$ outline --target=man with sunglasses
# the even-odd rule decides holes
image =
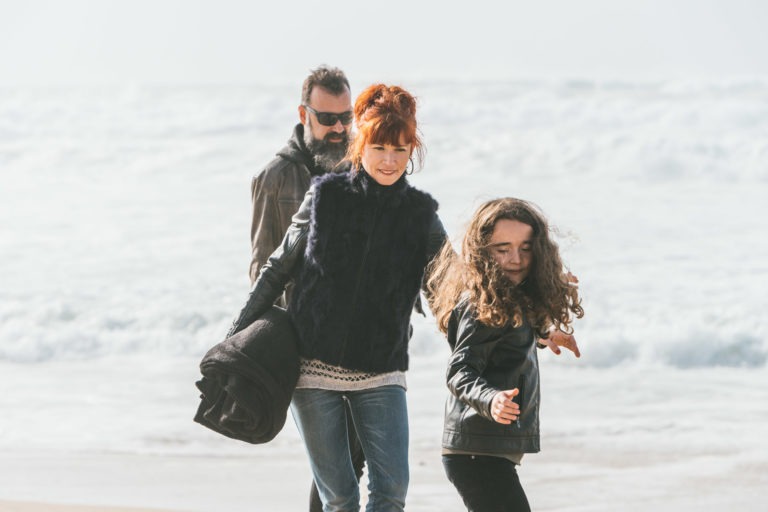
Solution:
[[[251,188],[253,211],[251,227],[252,256],[249,273],[252,285],[258,276],[260,269],[281,242],[294,214],[298,209],[310,185],[311,177],[330,172],[347,172],[350,164],[342,161],[346,155],[353,118],[352,101],[349,83],[343,72],[337,68],[321,66],[310,73],[303,83],[301,101],[298,109],[299,121],[285,147],[278,152],[276,157],[253,179]],[[356,474],[361,477],[365,460],[354,427],[348,417],[349,443]],[[322,512],[322,504],[313,482],[310,497],[310,512]],[[277,304],[285,307],[289,300],[292,287],[289,283],[283,296]]]
[[[349,82],[343,72],[337,68],[321,66],[310,73],[303,83],[301,101],[298,109],[299,121],[286,145],[259,175],[253,178],[251,187],[253,211],[251,227],[252,257],[249,272],[251,283],[257,278],[261,267],[280,243],[309,186],[312,177],[329,172],[343,172],[348,170],[348,163],[340,163],[346,154],[353,117]],[[280,305],[286,305],[291,292],[290,284]]]

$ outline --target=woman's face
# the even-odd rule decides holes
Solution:
[[[389,186],[397,182],[405,171],[411,154],[412,145],[405,143],[401,136],[399,145],[381,144],[365,144],[362,153],[362,165],[365,171],[379,184],[385,186]]]
[[[532,245],[533,229],[530,225],[516,220],[501,219],[496,222],[489,244],[489,250],[493,258],[499,265],[505,274],[514,284],[518,285],[523,282],[528,275],[533,261]]]

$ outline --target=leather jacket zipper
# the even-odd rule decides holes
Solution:
[[[520,420],[522,416],[523,412],[523,406],[525,398],[525,386],[526,376],[522,373],[518,378],[517,386],[518,390],[518,395],[516,396],[514,401],[520,406],[520,415],[516,421],[515,426],[519,429],[521,428],[521,424]]]

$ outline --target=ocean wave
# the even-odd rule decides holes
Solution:
[[[210,311],[164,312],[156,311],[147,315],[122,315],[84,310],[72,304],[56,303],[30,314],[7,309],[0,312],[0,361],[20,363],[42,363],[54,360],[85,360],[119,356],[151,354],[161,357],[201,356],[206,350],[222,339],[233,317],[221,309]],[[613,332],[606,326],[577,329],[577,339],[583,340],[581,346],[583,356],[579,361],[580,366],[600,368],[639,364],[659,364],[681,369],[708,367],[765,367],[768,360],[768,345],[756,333],[734,329],[726,323],[720,330],[698,331],[694,327],[671,329],[666,334],[639,332],[633,337],[625,332]],[[436,329],[431,318],[414,317],[415,333],[409,350],[415,355],[448,352],[446,340]],[[562,358],[553,358],[554,364],[568,364],[569,353]],[[675,330],[682,332],[689,330],[689,334],[675,334]]]
[[[483,84],[416,84],[422,130],[429,151],[424,171],[409,178],[441,202],[441,216],[452,237],[458,238],[479,199],[504,194],[533,200],[580,241],[561,246],[582,282],[588,304],[584,326],[576,326],[585,354],[580,364],[599,366],[654,363],[683,368],[719,366],[765,367],[768,324],[763,318],[768,245],[764,242],[768,161],[768,81],[718,83],[502,82]],[[37,363],[59,359],[91,359],[124,354],[201,355],[224,335],[248,288],[250,181],[285,142],[296,122],[296,87],[222,87],[3,89],[0,93],[0,163],[5,180],[0,188],[0,361]],[[445,349],[432,324],[418,327],[412,347],[415,352]]]
[[[96,359],[118,355],[153,354],[164,357],[200,355],[223,338],[232,318],[220,310],[204,311],[143,311],[137,308],[132,314],[127,308],[120,314],[97,307],[82,299],[79,304],[55,301],[30,312],[22,308],[4,309],[0,314],[0,361],[20,363],[42,363],[54,360],[79,360]]]
[[[640,336],[634,338],[618,333],[613,337],[595,336],[591,331],[576,331],[577,339],[590,340],[579,345],[583,356],[575,362],[570,352],[565,351],[559,356],[552,356],[546,348],[540,354],[540,358],[546,358],[546,364],[570,366],[577,364],[581,367],[594,368],[608,368],[626,366],[642,366],[647,365],[664,366],[683,370],[688,369],[726,367],[760,368],[765,367],[768,360],[768,344],[753,335],[746,333],[736,333],[729,335],[724,333],[692,334],[682,339],[667,339],[662,342],[650,344]],[[448,353],[447,341],[437,334],[427,335],[413,339],[411,352],[419,355],[444,351]]]
[[[726,337],[721,333],[707,333],[701,332],[683,340],[654,347],[657,360],[680,369],[708,367],[764,367],[768,358],[768,349],[765,342],[752,335],[745,333],[737,333]]]

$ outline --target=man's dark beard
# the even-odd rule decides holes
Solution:
[[[306,146],[313,158],[314,163],[316,167],[324,172],[334,172],[339,162],[345,157],[349,141],[348,133],[329,133],[322,139],[316,139],[312,136],[311,127],[307,125],[304,132],[304,141]],[[330,142],[330,137],[340,137],[343,139],[339,142]]]

